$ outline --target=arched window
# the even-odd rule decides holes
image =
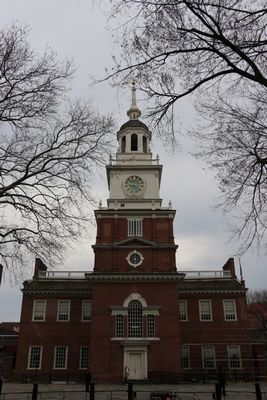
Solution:
[[[126,139],[124,135],[121,140],[121,152],[124,153],[126,149]]]
[[[137,134],[132,134],[131,137],[131,151],[137,151],[138,149],[138,138]]]
[[[147,139],[144,135],[143,137],[143,152],[146,153],[147,153]]]
[[[142,306],[141,302],[138,300],[132,300],[129,302],[128,309],[128,337],[137,338],[144,336],[143,335],[143,323]]]

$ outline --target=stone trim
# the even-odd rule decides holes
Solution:
[[[193,290],[182,290],[178,289],[179,294],[187,295],[188,294],[198,295],[201,294],[235,294],[246,293],[246,290],[242,289],[238,290],[231,290],[223,289],[225,290],[220,289],[216,290],[217,289],[211,290],[208,289],[206,290],[197,289]]]
[[[130,274],[126,273],[127,274],[115,273],[111,274],[107,273],[95,273],[86,275],[88,280],[96,282],[97,281],[103,282],[106,281],[136,281],[163,282],[163,281],[170,282],[168,281],[176,282],[180,281],[184,278],[184,274],[173,274],[169,273],[163,274],[165,273],[159,274],[155,273],[147,274],[142,274],[134,272]]]

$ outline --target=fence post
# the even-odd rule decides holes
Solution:
[[[0,377],[0,396],[2,393],[3,380],[2,377]]]
[[[88,373],[86,373],[85,378],[85,391],[88,393],[90,390],[90,378]]]
[[[256,397],[257,400],[262,400],[262,395],[260,385],[259,383],[255,383],[255,387]]]
[[[36,382],[35,381],[33,385],[32,396],[32,400],[37,400],[38,396],[38,383]]]
[[[95,398],[95,385],[96,384],[92,383],[90,385],[90,400],[94,400]]]
[[[221,385],[218,383],[215,384],[216,400],[221,400]]]
[[[133,400],[133,385],[132,383],[128,383],[128,400]]]

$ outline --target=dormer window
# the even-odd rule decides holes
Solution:
[[[131,137],[131,151],[137,151],[138,149],[138,138],[137,134],[132,134]]]

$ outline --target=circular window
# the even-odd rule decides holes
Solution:
[[[140,253],[135,250],[133,252],[129,253],[126,259],[129,265],[134,266],[132,267],[137,267],[143,263],[144,258],[141,253]]]
[[[135,265],[140,263],[141,259],[140,255],[137,253],[133,253],[135,254],[131,254],[130,258],[130,262]]]

